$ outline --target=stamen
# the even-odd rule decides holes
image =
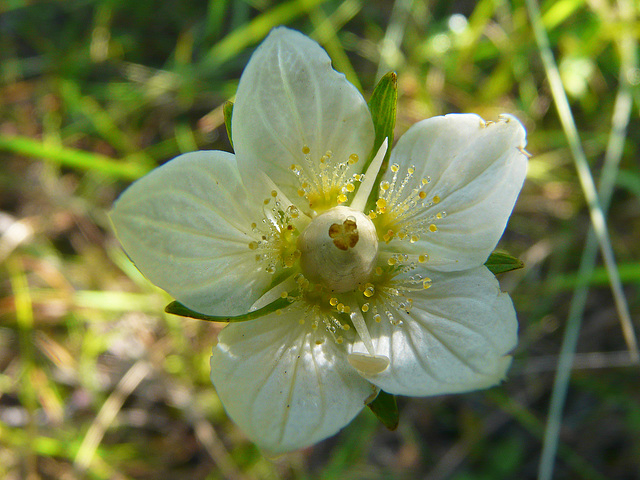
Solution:
[[[334,159],[333,151],[327,151],[318,159],[318,163],[314,162],[311,149],[306,144],[302,149],[303,161],[301,165],[292,163],[290,170],[297,178],[299,183],[298,196],[307,198],[311,209],[320,211],[347,202],[347,194],[355,191],[354,182],[363,180],[364,176],[359,173],[348,177],[347,173],[350,166],[358,162],[358,155],[354,153],[344,160]]]
[[[265,272],[272,274],[276,272],[279,266],[286,268],[292,267],[300,256],[300,252],[297,248],[296,240],[305,223],[300,217],[300,212],[296,206],[291,204],[285,199],[281,199],[278,190],[271,190],[269,197],[265,199],[263,209],[264,217],[259,225],[255,222],[251,224],[251,229],[259,240],[248,241],[248,248],[257,252],[255,257],[257,262],[261,264]]]
[[[370,355],[375,355],[375,353],[371,337],[369,332],[364,318],[361,311],[354,302],[352,306],[350,316],[351,321]]]
[[[365,374],[372,375],[380,373],[386,369],[389,365],[390,361],[388,357],[381,355],[370,355],[362,353],[352,353],[347,356],[347,359],[350,365],[357,370]]]
[[[363,211],[373,187],[376,178],[379,171],[388,148],[388,140],[386,137],[374,158],[371,162],[358,191],[351,204],[352,209]]]

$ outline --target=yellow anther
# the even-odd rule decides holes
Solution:
[[[443,217],[442,212],[441,214],[440,212],[436,214],[436,218],[438,219],[442,219]]]
[[[344,330],[347,331],[351,328],[350,325],[346,324],[344,324],[340,327]]]
[[[413,243],[417,242],[419,240],[419,236],[417,235],[412,235],[410,238],[410,242]]]
[[[365,313],[369,310],[369,305],[370,304],[366,303],[361,306],[361,311]]]
[[[379,198],[376,202],[376,206],[381,209],[387,206],[387,203],[385,199],[381,198]]]
[[[342,203],[346,202],[348,198],[347,197],[345,194],[339,194],[337,198],[338,203]]]
[[[348,163],[352,165],[353,164],[357,163],[359,159],[359,157],[358,155],[354,153],[355,154],[351,154],[348,159]]]
[[[418,260],[419,263],[425,263],[427,261],[428,257],[429,256],[422,254],[424,255],[419,255]]]
[[[310,148],[306,145],[305,144],[302,148],[302,152],[305,156],[306,155],[310,153]]]
[[[271,196],[275,198],[276,196],[277,198],[277,191],[273,190],[271,192]]]
[[[345,186],[347,187],[345,187],[348,192],[353,192],[355,190],[355,186],[351,183],[350,183]]]
[[[376,275],[382,275],[383,271],[382,267],[378,266],[379,267],[376,267],[375,271]]]
[[[393,163],[395,164],[392,164],[390,168],[392,172],[396,173],[399,169],[399,165],[397,163]]]
[[[394,257],[390,257],[387,262],[389,266],[392,266],[396,264],[397,262],[396,258]]]
[[[434,204],[435,204],[439,203],[441,199],[440,198],[438,195],[435,195],[432,200]]]
[[[339,302],[336,306],[336,308],[338,311],[339,312],[344,312],[345,307],[344,304],[340,303]]]
[[[329,302],[331,306],[336,306],[338,303],[338,299],[334,297],[330,298]]]
[[[415,169],[413,167],[409,167],[408,170],[407,169],[409,175],[413,175],[415,173]]]
[[[258,248],[258,243],[254,241],[253,241],[248,244],[248,245],[251,250],[254,250]]]
[[[375,322],[380,323],[381,321],[381,316],[379,314],[375,314],[373,318]]]
[[[418,196],[419,196],[420,199],[425,199],[426,197],[426,193],[424,191],[420,191]]]
[[[432,224],[429,226],[429,230],[432,232],[436,232],[437,230],[437,226],[434,224]]]
[[[287,291],[283,291],[282,293],[281,291],[280,297],[284,299],[285,298],[287,298],[288,294],[288,292]]]

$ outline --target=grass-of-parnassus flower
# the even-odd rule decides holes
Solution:
[[[376,181],[388,145],[384,142],[365,172],[362,167],[374,146],[374,127],[367,104],[357,89],[331,67],[329,57],[314,41],[293,30],[277,27],[255,51],[240,80],[231,124],[235,155],[220,151],[201,151],[180,155],[135,183],[121,195],[110,216],[123,247],[140,272],[193,311],[216,316],[239,316],[285,298],[286,306],[256,319],[229,324],[221,332],[211,358],[211,378],[228,414],[257,445],[274,454],[301,448],[330,436],[347,424],[380,389],[397,395],[424,396],[468,391],[498,384],[505,376],[517,338],[517,321],[511,300],[484,265],[505,228],[526,174],[525,131],[517,119],[506,115],[493,124],[471,114],[446,115],[418,122],[403,135],[391,153],[387,171]]]

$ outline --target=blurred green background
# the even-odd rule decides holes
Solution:
[[[554,479],[640,479],[640,376],[623,335],[606,272],[599,259],[593,275],[579,267],[589,228],[588,210],[569,146],[576,137],[564,134],[524,0],[447,1],[403,0],[253,0],[167,1],[91,0],[48,1],[2,0],[0,12],[0,479],[529,479],[538,476],[541,452],[559,442]],[[399,76],[398,137],[414,122],[437,114],[474,111],[489,120],[504,112],[515,114],[527,126],[531,159],[527,182],[499,247],[525,260],[526,268],[501,276],[502,287],[512,295],[520,320],[520,340],[508,381],[486,392],[431,398],[400,398],[401,424],[396,432],[387,431],[367,409],[339,434],[314,447],[270,461],[228,420],[209,380],[209,355],[220,325],[162,314],[169,297],[146,282],[124,256],[109,227],[106,212],[119,193],[133,180],[176,155],[198,149],[229,149],[221,105],[235,95],[238,79],[253,49],[272,27],[286,24],[315,38],[327,49],[335,64],[368,98],[379,75],[395,69]],[[612,184],[611,208],[605,214],[624,296],[637,328],[640,309],[640,170],[638,158],[640,83],[635,47],[640,35],[637,3],[605,0],[544,1],[540,12],[594,180]],[[544,434],[559,359],[572,368],[564,410],[555,407],[551,417],[563,423],[559,433]],[[560,354],[567,324],[577,333],[577,353],[571,365],[572,343]],[[589,288],[584,313],[573,297],[585,283]]]

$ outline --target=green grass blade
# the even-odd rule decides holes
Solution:
[[[232,59],[249,46],[256,43],[266,36],[271,29],[279,25],[284,25],[321,4],[327,0],[292,0],[273,7],[242,26],[234,30],[211,48],[202,61],[202,67],[206,70],[213,71],[220,65]]]
[[[539,480],[550,480],[553,476],[554,464],[559,441],[560,426],[575,352],[588,291],[586,283],[593,273],[598,244],[602,250],[625,334],[632,358],[638,362],[637,344],[621,290],[621,286],[616,266],[606,232],[603,212],[608,208],[621,155],[632,103],[630,92],[624,74],[635,56],[634,49],[622,48],[623,54],[621,65],[621,85],[614,109],[613,127],[605,161],[605,170],[601,180],[600,193],[603,205],[598,205],[595,190],[585,157],[579,142],[577,132],[541,20],[539,8],[535,0],[527,0],[527,4],[542,58],[560,116],[572,150],[585,195],[589,204],[593,225],[589,232],[579,269],[578,281],[570,307],[569,316],[561,350],[557,374],[554,382],[548,420],[546,425],[538,475]],[[624,50],[633,52],[625,59]]]
[[[0,136],[0,149],[28,157],[41,158],[60,165],[86,171],[96,172],[112,178],[127,180],[136,180],[151,170],[148,166],[133,162],[118,161],[106,156],[95,153],[64,147],[56,144],[50,144],[24,136]]]

